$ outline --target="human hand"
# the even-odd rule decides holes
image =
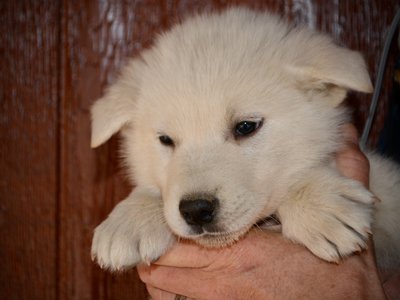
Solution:
[[[212,250],[202,248],[194,244],[184,243],[179,243],[156,263],[150,266],[139,266],[138,270],[141,278],[146,284],[149,292],[153,299],[174,299],[176,294],[184,295],[191,299],[322,299],[328,296],[332,299],[384,299],[371,252],[365,252],[357,256],[351,257],[339,265],[327,263],[316,257],[303,247],[292,243],[283,238],[280,234],[272,232],[267,233],[253,230],[243,239],[231,247],[222,249]]]
[[[328,296],[332,299],[342,299],[346,298],[355,299],[385,299],[377,274],[372,252],[368,251],[348,258],[339,265],[331,264],[321,260],[313,255],[305,248],[285,240],[280,234],[272,232],[264,232],[254,229],[245,237],[230,247],[219,249],[206,249],[191,243],[183,242],[177,244],[159,260],[150,266],[139,266],[138,271],[141,279],[145,282],[149,292],[153,299],[174,299],[176,294],[184,295],[191,299],[320,299]],[[347,139],[346,145],[337,155],[336,163],[338,168],[344,175],[360,181],[368,187],[369,168],[368,161],[363,154],[359,151],[356,130],[349,124],[345,129]]]
[[[342,126],[342,130],[345,142],[344,146],[336,154],[336,167],[341,173],[343,175],[349,178],[351,178],[360,182],[367,187],[369,186],[369,162],[366,156],[361,151],[359,147],[359,142],[357,130],[352,124],[346,124]]]

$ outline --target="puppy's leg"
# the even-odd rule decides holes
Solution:
[[[151,191],[143,189],[136,188],[129,196],[115,207],[106,220],[101,223],[95,230],[91,252],[93,260],[95,258],[101,267],[113,270],[118,270],[133,266],[141,262],[149,263],[162,255],[175,240],[164,219],[163,212],[163,202],[159,195]]]
[[[316,170],[306,176],[306,180],[304,180],[292,189],[288,197],[278,210],[278,213],[282,223],[282,232],[284,236],[296,242],[303,244],[317,256],[328,261],[337,262],[343,257],[366,247],[366,242],[371,229],[373,206],[373,195],[359,183],[353,180],[342,177],[336,171],[326,168],[324,169]]]

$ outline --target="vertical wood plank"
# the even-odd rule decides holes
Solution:
[[[56,270],[57,262],[56,241],[57,225],[56,221],[57,195],[57,98],[59,6],[57,1],[1,1],[0,6],[0,51],[1,55],[0,74],[0,248],[0,299],[55,299],[57,282]]]
[[[117,149],[118,139],[113,139],[105,145],[95,150],[89,149],[90,137],[90,124],[89,109],[94,100],[101,95],[106,85],[115,79],[118,70],[125,62],[128,56],[134,54],[148,44],[151,37],[148,33],[160,28],[162,6],[156,1],[149,1],[144,5],[139,2],[109,1],[98,2],[90,1],[63,1],[63,30],[62,34],[63,46],[62,111],[61,176],[62,180],[61,189],[60,292],[60,299],[146,299],[146,293],[143,285],[139,281],[135,270],[117,276],[103,271],[90,260],[90,247],[93,230],[107,215],[112,209],[114,205],[126,196],[131,188],[126,182],[120,168]],[[149,19],[140,14],[140,7],[153,8],[154,17]]]

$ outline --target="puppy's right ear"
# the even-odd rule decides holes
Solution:
[[[122,127],[130,122],[133,117],[136,99],[138,97],[139,83],[138,68],[139,62],[133,60],[124,70],[116,83],[109,88],[104,96],[95,102],[91,109],[92,126],[91,143],[92,148],[99,146],[105,142],[115,133],[119,131]]]

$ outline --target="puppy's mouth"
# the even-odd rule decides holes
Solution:
[[[193,226],[189,227],[187,232],[184,233],[180,232],[174,232],[179,239],[183,239],[192,241],[204,247],[211,248],[217,248],[231,245],[235,243],[250,230],[253,225],[247,226],[240,229],[231,231],[227,230],[221,226],[211,225],[206,226]]]
[[[280,230],[280,222],[278,217],[273,214],[257,222],[253,225],[248,226],[240,230],[232,232],[210,232],[204,231],[198,235],[192,236],[189,238],[198,244],[205,247],[212,248],[217,248],[222,247],[229,246],[235,243],[243,237],[250,229],[254,227],[268,229],[276,231],[276,230]]]
[[[191,239],[198,244],[205,247],[211,248],[215,248],[228,246],[233,244],[241,238],[249,231],[252,226],[248,227],[238,231],[232,232],[205,232],[200,235],[194,236]]]

